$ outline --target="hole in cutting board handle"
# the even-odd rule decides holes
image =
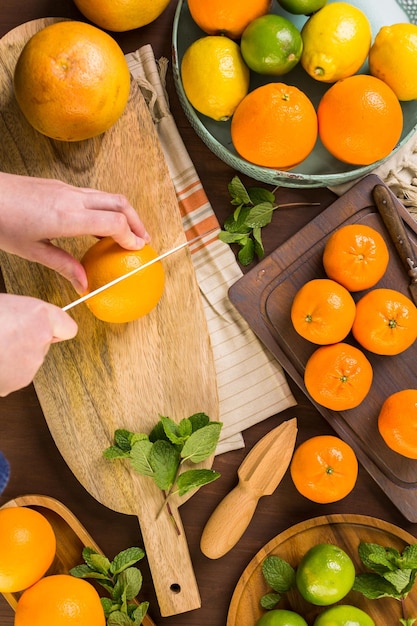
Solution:
[[[170,587],[171,591],[176,594],[179,594],[181,592],[181,588],[180,584],[176,583],[173,583]]]

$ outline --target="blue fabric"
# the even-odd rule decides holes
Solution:
[[[6,486],[9,479],[10,473],[10,467],[8,462],[4,456],[0,450],[0,495]]]

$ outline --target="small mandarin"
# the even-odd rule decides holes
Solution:
[[[400,139],[403,127],[403,115],[400,102],[390,87],[380,79],[364,74],[358,74],[338,81],[325,92],[319,103],[317,111],[320,138],[325,148],[336,158],[343,162],[355,165],[369,165],[387,157],[396,146]]]
[[[387,446],[399,454],[411,459],[417,459],[417,389],[405,389],[392,394],[384,401],[378,416],[378,429]]]
[[[290,474],[296,488],[303,496],[314,502],[322,504],[335,502],[344,498],[352,491],[357,481],[358,469],[358,461],[355,453],[349,445],[338,437],[331,435],[319,435],[306,440],[300,444],[295,451],[290,466]]]
[[[188,8],[193,19],[200,28],[209,35],[225,35],[233,39],[238,39],[241,35],[248,24],[258,17],[267,14],[271,8],[272,0],[228,0],[228,3],[223,0],[188,0]]]
[[[417,308],[409,298],[397,290],[384,288],[375,288],[364,295],[356,304],[356,313],[352,328],[352,332],[356,340],[360,343],[362,347],[371,352],[382,355],[396,355],[406,350],[413,344],[417,337]]]
[[[39,512],[28,507],[11,507],[0,509],[0,592],[9,593],[21,591],[31,586],[45,574],[54,560],[56,551],[56,539],[54,531],[49,521]]]
[[[163,264],[159,260],[143,270],[124,280],[110,287],[86,301],[87,306],[97,318],[103,321],[113,323],[124,323],[133,321],[151,312],[157,305],[163,295],[165,279]],[[156,251],[147,243],[141,250],[127,250],[118,245],[112,238],[106,237],[98,241],[89,248],[81,260],[87,275],[89,289],[88,293],[141,266],[157,257]]]
[[[312,151],[315,145],[317,137],[317,117],[313,104],[305,94],[296,87],[282,83],[268,83],[250,92],[239,104],[232,119],[231,128],[231,136],[234,147],[240,156],[252,163],[261,166],[284,170],[292,169],[304,160]]]
[[[291,320],[296,331],[304,338],[316,344],[325,345],[339,342],[346,338],[350,331],[355,317],[356,306],[353,298],[347,289],[335,281],[328,279],[313,279],[302,286],[297,292],[294,298],[291,309]]]
[[[306,363],[304,374],[304,381],[306,388],[312,399],[320,405],[335,411],[342,411],[354,408],[364,400],[370,389],[373,377],[373,370],[369,361],[361,350],[349,344],[341,342],[335,344],[323,346],[315,350]]]
[[[352,292],[368,289],[374,286],[384,276],[389,260],[389,251],[384,239],[378,231],[368,225],[357,223],[343,226],[335,231],[326,242],[323,254],[323,266],[328,277],[336,281]]]
[[[93,585],[85,580],[74,577],[68,574],[57,574],[42,578],[32,586],[24,591],[20,597],[16,606],[14,626],[105,626],[106,620],[103,608],[98,594]]]

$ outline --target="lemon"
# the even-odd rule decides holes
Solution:
[[[359,9],[345,2],[335,2],[326,5],[307,20],[301,32],[304,46],[301,58],[301,64],[309,75],[317,80],[324,82],[335,82],[340,79],[348,77],[356,73],[361,67],[367,58],[371,45],[372,35],[370,22],[365,14]]]
[[[417,25],[406,23],[398,23],[390,26],[383,26],[378,32],[369,53],[369,66],[371,74],[387,83],[394,92],[399,100],[406,101],[417,99]]]
[[[284,17],[274,14],[269,14],[255,19],[247,26],[242,35],[240,44],[242,55],[249,68],[258,73],[264,75],[278,76],[288,73],[300,60],[303,47],[303,43],[300,32],[292,22]]]
[[[239,45],[228,37],[222,36],[207,36],[196,40],[188,47],[184,54],[181,65],[181,72],[184,92],[192,106],[201,113],[217,121],[225,121],[231,117],[238,105],[248,92],[249,86],[249,70],[242,57]]]

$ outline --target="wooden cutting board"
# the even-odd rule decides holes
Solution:
[[[360,515],[339,515],[335,514],[306,520],[284,531],[265,545],[250,562],[241,576],[232,597],[227,620],[227,626],[253,626],[264,612],[259,605],[260,598],[271,591],[266,582],[262,573],[262,563],[268,555],[277,555],[296,568],[304,553],[313,546],[320,543],[330,543],[338,546],[347,552],[354,562],[356,574],[363,573],[365,569],[358,556],[358,547],[360,542],[376,543],[386,547],[392,547],[402,552],[407,545],[416,543],[415,537],[398,527],[382,520]],[[399,624],[401,613],[401,604],[398,600],[387,598],[376,600],[368,600],[358,592],[351,591],[340,603],[357,606],[369,614],[378,626]],[[298,592],[293,590],[284,595],[277,608],[286,608],[300,613],[309,624],[313,624],[315,618],[326,607],[316,607],[304,601]],[[417,616],[417,591],[415,587],[404,601],[404,607],[409,618]]]
[[[83,303],[72,311],[80,330],[74,340],[53,345],[34,383],[45,418],[58,448],[76,477],[94,498],[115,511],[138,516],[144,543],[162,615],[171,615],[200,607],[200,599],[185,536],[176,509],[180,502],[172,501],[172,508],[181,532],[178,536],[167,514],[157,515],[164,499],[151,479],[137,476],[122,462],[111,462],[104,459],[101,452],[113,442],[114,429],[120,428],[149,433],[161,414],[179,420],[196,412],[206,412],[212,420],[218,420],[219,412],[215,367],[204,313],[189,251],[184,249],[165,260],[166,288],[158,307],[146,317],[130,324],[114,325],[97,321]],[[12,80],[15,63],[24,44],[32,34],[56,19],[41,19],[23,25],[8,33],[0,42],[0,169],[17,174],[60,179],[71,184],[125,194],[138,211],[152,237],[152,244],[160,254],[185,240],[175,193],[157,135],[145,102],[136,84],[132,83],[130,98],[124,115],[109,131],[97,138],[77,143],[56,142],[41,135],[31,128],[22,115],[14,98]],[[7,291],[39,297],[62,307],[78,296],[66,280],[44,267],[1,252],[0,259]],[[91,236],[59,242],[79,259],[94,240]],[[211,466],[212,458],[204,466]]]

